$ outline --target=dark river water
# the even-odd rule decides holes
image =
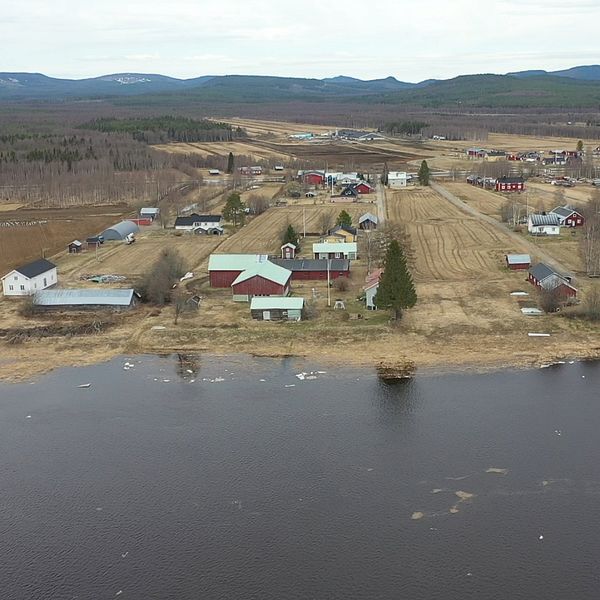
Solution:
[[[580,362],[532,371],[474,375],[422,376],[401,385],[386,385],[368,371],[326,368],[300,379],[295,375],[320,368],[298,360],[126,357],[99,366],[58,370],[31,383],[0,386],[0,600],[107,599],[133,600],[242,599],[272,600],[600,599],[600,365]]]

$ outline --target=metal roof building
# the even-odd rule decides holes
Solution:
[[[253,297],[251,301],[250,308],[251,314],[254,319],[266,321],[279,320],[300,321],[302,317],[302,311],[304,307],[304,298],[298,297]]]
[[[105,240],[123,240],[130,234],[139,232],[139,228],[137,224],[130,220],[124,220],[103,231],[101,235],[103,236]]]
[[[134,289],[127,289],[86,288],[84,289],[62,289],[44,290],[37,292],[34,296],[34,305],[45,308],[88,308],[95,307],[99,308],[104,307],[130,307],[134,302]]]
[[[558,215],[554,214],[533,214],[529,216],[529,218],[532,226],[560,226],[560,221]]]
[[[233,281],[232,285],[236,285],[256,276],[263,278],[281,285],[286,285],[291,277],[291,271],[269,261],[257,264],[245,270]]]

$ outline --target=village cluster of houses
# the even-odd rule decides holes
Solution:
[[[466,150],[466,154],[469,159],[476,160],[483,160],[492,161],[503,160],[523,162],[540,163],[544,165],[566,165],[571,161],[575,159],[579,159],[584,155],[584,151],[570,150],[551,150],[546,153],[542,151],[530,151],[515,153],[508,152],[501,150],[476,147],[471,147]]]
[[[512,177],[506,176],[498,178],[488,177],[483,177],[475,175],[470,175],[466,178],[466,182],[471,185],[501,192],[521,192],[525,191],[525,181],[523,177]]]
[[[290,134],[288,137],[293,140],[300,141],[315,141],[328,139],[349,141],[366,142],[378,140],[384,140],[386,137],[379,132],[375,131],[366,132],[358,130],[348,129],[336,129],[336,130],[328,132],[316,134],[312,132],[301,132]]]
[[[289,242],[281,246],[280,257],[270,257],[265,254],[212,254],[209,259],[209,280],[211,288],[231,288],[233,301],[242,302],[250,302],[250,311],[253,318],[261,320],[301,320],[304,303],[304,298],[289,298],[292,282],[296,280],[307,281],[326,281],[331,282],[341,277],[349,277],[352,262],[358,258],[357,237],[358,229],[347,226],[336,226],[328,231],[320,240],[312,245],[312,258],[296,257],[297,246]],[[375,309],[374,299],[379,281],[379,274],[375,280],[372,275],[364,289],[367,297],[367,308]],[[375,215],[367,213],[359,218],[359,229],[370,230],[377,228],[378,219]]]
[[[356,197],[360,195],[373,193],[374,189],[373,185],[366,181],[357,173],[330,172],[325,170],[313,169],[311,170],[299,170],[297,174],[298,181],[305,185],[317,187],[330,187],[337,186],[342,188],[340,195]],[[387,185],[391,188],[405,188],[409,179],[407,172],[393,171],[387,172]]]

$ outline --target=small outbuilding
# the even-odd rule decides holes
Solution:
[[[362,288],[365,293],[365,305],[368,310],[377,310],[377,307],[375,303],[375,298],[378,291],[380,279],[384,269],[380,268],[374,271],[366,277],[365,286]]]
[[[359,219],[359,228],[363,230],[372,230],[377,228],[378,222],[378,217],[370,213],[364,213]]]
[[[296,254],[297,247],[294,243],[289,242],[281,246],[281,259],[294,259]]]
[[[160,213],[160,209],[157,207],[144,207],[139,210],[139,215],[141,219],[149,219],[153,221],[158,217]]]
[[[92,236],[87,238],[86,240],[86,244],[88,249],[97,249],[100,245],[104,243],[104,238],[100,235],[96,236]]]
[[[541,290],[556,292],[561,298],[565,299],[576,298],[578,290],[572,284],[570,278],[564,276],[556,272],[544,263],[539,263],[529,269],[528,280],[531,284]]]
[[[304,305],[304,298],[294,297],[253,297],[251,301],[250,307],[252,318],[265,321],[280,320],[301,321]]]
[[[124,220],[103,231],[101,236],[106,240],[118,240],[123,241],[131,235],[139,232],[139,226],[134,222],[130,220]]]
[[[320,241],[323,242],[355,242],[357,235],[357,229],[353,227],[345,225],[339,225],[332,228],[327,231],[327,235],[322,237]]]
[[[269,261],[265,261],[243,271],[233,282],[231,285],[234,301],[248,301],[255,296],[287,296],[290,291],[290,283],[292,272]]]
[[[82,252],[83,246],[82,242],[78,240],[73,240],[68,246],[68,253],[70,254],[74,254]]]
[[[506,254],[505,257],[507,267],[511,270],[527,270],[531,265],[531,258],[529,254]]]

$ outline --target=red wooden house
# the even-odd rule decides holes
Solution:
[[[529,269],[528,280],[534,286],[541,290],[556,292],[563,300],[568,300],[576,297],[578,290],[571,283],[569,279],[555,272],[549,267],[543,263],[539,263]]]
[[[577,211],[569,206],[561,206],[563,207],[558,207],[552,210],[550,214],[553,214],[557,216],[559,220],[561,225],[567,227],[582,227],[585,223],[585,219],[582,214]]]
[[[366,182],[362,181],[359,183],[354,185],[354,187],[358,193],[359,194],[368,194],[372,192],[373,192],[373,187]]]
[[[519,192],[524,191],[525,187],[525,180],[521,177],[501,177],[496,180],[495,190],[502,192]]]
[[[306,185],[313,185],[317,186],[322,185],[325,181],[325,173],[321,171],[305,171],[301,173],[300,178],[301,182]]]

